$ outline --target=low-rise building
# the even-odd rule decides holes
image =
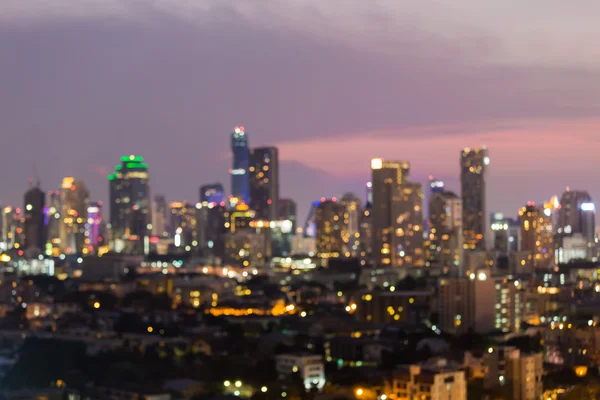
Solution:
[[[299,373],[307,390],[313,388],[322,389],[325,383],[324,363],[321,355],[317,355],[305,353],[301,353],[299,354],[282,354],[276,356],[276,369],[279,375],[280,379],[284,378],[295,373]]]

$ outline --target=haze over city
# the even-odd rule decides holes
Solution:
[[[364,183],[370,178],[369,160],[374,157],[410,160],[413,179],[424,183],[430,174],[444,180],[449,188],[458,190],[458,160],[461,147],[487,145],[491,155],[489,209],[512,215],[528,200],[540,201],[563,191],[566,186],[589,191],[593,199],[600,199],[600,189],[595,185],[600,103],[600,30],[594,17],[600,12],[599,2],[580,1],[577,8],[559,1],[505,2],[450,2],[274,1],[249,3],[234,1],[204,1],[199,5],[183,1],[55,1],[51,2],[4,0],[0,14],[0,86],[6,95],[0,96],[3,154],[0,165],[3,172],[2,204],[19,204],[35,169],[44,189],[52,190],[69,174],[85,181],[94,199],[108,199],[106,176],[122,154],[143,154],[149,164],[152,193],[168,193],[168,200],[197,200],[198,185],[211,181],[229,182],[227,171],[230,166],[229,137],[233,125],[244,124],[252,146],[275,145],[280,149],[282,195],[297,200],[299,220],[304,220],[311,200],[352,191],[363,198]]]

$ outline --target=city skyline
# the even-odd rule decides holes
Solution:
[[[179,2],[156,2],[159,8],[126,8],[121,1],[103,2],[84,10],[67,0],[63,0],[54,10],[42,10],[36,4],[11,1],[0,19],[0,44],[16,57],[4,60],[0,83],[11,95],[0,100],[5,146],[14,150],[0,160],[4,174],[2,204],[19,204],[35,165],[44,190],[53,190],[64,176],[77,176],[86,182],[93,199],[107,201],[105,178],[116,158],[128,153],[143,154],[151,164],[153,193],[164,193],[171,200],[196,200],[199,185],[218,180],[230,189],[227,171],[231,166],[227,135],[236,124],[244,124],[252,138],[252,146],[278,146],[281,166],[281,196],[296,198],[302,219],[313,200],[350,191],[362,196],[370,158],[409,159],[413,167],[413,180],[425,184],[428,175],[436,175],[458,193],[457,153],[465,146],[487,145],[491,152],[489,209],[512,215],[529,200],[540,201],[563,191],[566,186],[589,191],[593,199],[600,199],[600,190],[593,187],[595,155],[600,149],[595,136],[600,126],[598,117],[600,58],[591,48],[600,34],[591,20],[556,2],[542,9],[520,5],[511,10],[504,4],[493,12],[457,4],[449,13],[428,13],[431,3],[399,6],[383,1],[366,16],[359,1],[347,3],[348,23],[335,18],[335,7],[308,1],[272,6],[273,11],[232,2],[187,9]],[[302,25],[311,15],[309,9],[325,22],[319,32]],[[512,16],[515,29],[508,32],[499,26],[497,15]],[[566,26],[590,27],[584,36]],[[294,187],[299,183],[313,185],[310,191]],[[528,24],[533,15],[537,15],[535,29]],[[436,2],[436,7],[449,8],[448,2]],[[219,37],[219,46],[204,38]],[[314,168],[328,171],[317,178]],[[70,149],[70,157],[54,157]],[[382,36],[387,29],[399,35]],[[535,58],[527,50],[535,44]],[[281,54],[275,60],[265,54]],[[372,26],[365,35],[360,28]],[[567,153],[565,145],[578,150]],[[179,181],[194,183],[185,188]],[[303,2],[308,10],[298,11]],[[54,101],[57,92],[63,101]],[[265,18],[275,12],[278,18]]]

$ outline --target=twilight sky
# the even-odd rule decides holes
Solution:
[[[458,191],[458,160],[461,147],[487,145],[492,156],[489,209],[512,214],[528,200],[540,201],[563,191],[566,186],[586,190],[599,201],[600,107],[600,1],[578,0],[576,5],[560,0],[460,0],[370,1],[356,0],[0,0],[0,160],[2,204],[20,204],[35,165],[44,190],[57,189],[63,176],[71,175],[86,182],[95,201],[108,199],[107,175],[122,154],[142,154],[149,162],[153,194],[166,194],[169,201],[182,200],[197,201],[199,185],[220,180],[229,188],[229,133],[235,125],[245,125],[252,146],[273,145],[280,147],[282,196],[298,200],[300,219],[304,219],[311,199],[352,191],[363,197],[363,185],[369,178],[370,158],[410,159],[413,179],[424,183],[430,173],[445,180],[449,187]]]

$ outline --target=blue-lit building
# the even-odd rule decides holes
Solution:
[[[245,132],[243,126],[239,126],[234,128],[232,135],[231,147],[233,155],[233,166],[230,170],[231,178],[231,187],[232,195],[248,204],[250,199],[249,190],[250,184],[249,175],[250,153],[248,142],[248,136]]]
[[[200,191],[200,202],[205,202],[210,203],[219,204],[224,201],[224,189],[222,183],[212,183],[214,184],[209,184],[201,186]]]

